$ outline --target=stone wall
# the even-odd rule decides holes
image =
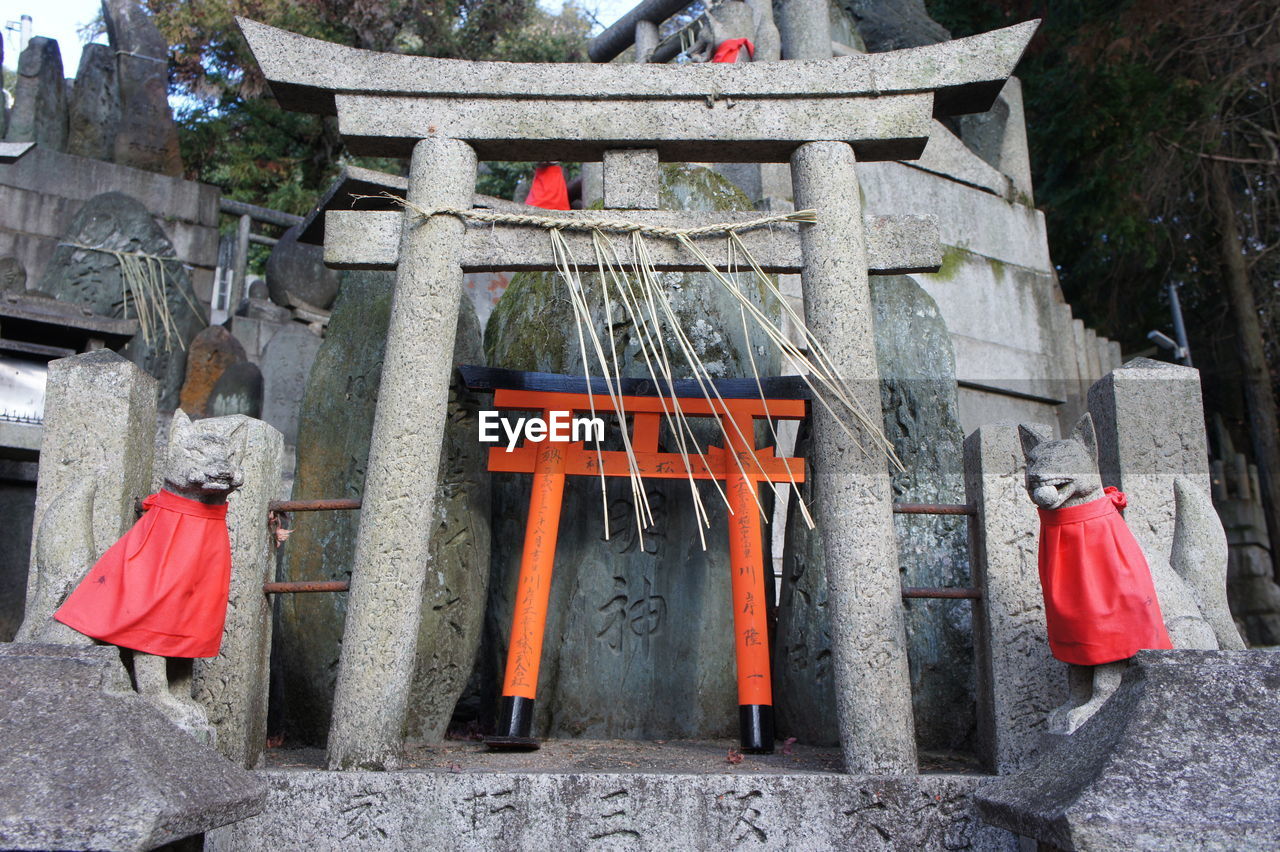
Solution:
[[[12,164],[0,164],[0,256],[13,255],[23,263],[29,284],[38,281],[71,221],[85,201],[104,192],[118,191],[138,199],[154,216],[174,246],[178,257],[190,267],[191,280],[198,298],[207,304],[211,294],[218,249],[219,190],[215,187],[120,165],[57,152],[37,146]]]

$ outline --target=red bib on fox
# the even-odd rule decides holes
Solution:
[[[1081,665],[1096,665],[1126,659],[1142,649],[1171,649],[1147,561],[1119,511],[1128,503],[1124,494],[1108,486],[1105,497],[1081,505],[1053,510],[1040,509],[1039,573],[1042,586],[1049,641],[1053,655],[1061,661]]]
[[[169,657],[217,657],[227,611],[231,566],[230,546],[226,523],[227,504],[210,505],[163,490],[143,500],[144,516],[103,555],[53,617],[89,637],[122,647]]]

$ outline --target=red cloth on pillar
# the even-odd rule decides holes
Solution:
[[[530,190],[524,202],[528,205],[550,210],[570,210],[567,186],[562,168],[557,164],[537,166]]]
[[[230,546],[226,523],[227,504],[210,505],[163,490],[143,500],[145,514],[101,557],[53,617],[91,638],[152,654],[175,657],[217,657],[227,610],[231,569]]]
[[[712,59],[712,63],[736,63],[741,49],[745,47],[749,57],[754,58],[754,46],[750,40],[745,38],[726,40],[718,45]]]
[[[1124,494],[1108,486],[1103,498],[1073,507],[1040,511],[1039,567],[1050,647],[1054,656],[1064,662],[1081,665],[1095,665],[1126,659],[1142,649],[1171,649],[1171,642],[1164,626],[1149,567],[1139,546],[1119,512],[1128,503]]]

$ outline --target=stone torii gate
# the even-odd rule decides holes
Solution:
[[[1033,22],[946,43],[887,53],[775,64],[668,65],[473,62],[376,53],[333,45],[242,19],[240,26],[276,97],[285,108],[336,115],[347,146],[356,154],[410,157],[407,200],[421,208],[471,208],[477,160],[604,160],[606,205],[636,222],[682,228],[757,217],[757,212],[699,214],[656,210],[658,162],[790,162],[797,208],[813,208],[818,221],[744,233],[743,239],[766,272],[801,273],[807,322],[865,412],[879,412],[880,400],[867,275],[935,270],[941,261],[936,222],[928,217],[863,219],[855,162],[916,159],[925,148],[931,118],[988,110],[1038,25]],[[342,269],[396,269],[396,284],[371,448],[328,749],[330,768],[391,768],[400,748],[415,650],[462,275],[464,271],[555,269],[550,242],[542,228],[385,212],[329,212],[325,225],[326,263]],[[827,556],[837,711],[847,772],[913,775],[917,764],[888,469],[884,458],[862,451],[821,408],[815,411],[811,475],[824,478],[814,512]],[[676,243],[654,240],[650,251],[657,270],[696,270],[702,265]],[[708,237],[699,246],[723,269],[732,262],[724,240]],[[590,257],[590,235],[564,233],[575,254]],[[621,264],[631,261],[625,241],[618,242]],[[558,214],[568,218],[600,215],[592,211]]]

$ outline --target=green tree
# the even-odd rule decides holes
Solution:
[[[1024,82],[1037,200],[1046,212],[1051,248],[1067,298],[1083,317],[1134,352],[1152,327],[1167,327],[1166,284],[1180,284],[1197,366],[1202,370],[1207,405],[1247,438],[1259,467],[1272,540],[1280,543],[1280,443],[1276,415],[1276,384],[1280,371],[1280,332],[1277,328],[1280,256],[1280,106],[1275,92],[1280,61],[1280,6],[1272,0],[1006,0],[930,0],[930,11],[958,37],[1038,16],[1045,20],[1018,72]]]
[[[170,45],[171,89],[182,105],[177,114],[183,156],[189,177],[218,185],[228,197],[295,213],[305,213],[344,162],[397,171],[403,166],[396,161],[351,158],[345,151],[333,119],[282,111],[273,99],[236,26],[235,16],[243,16],[305,35],[365,49],[452,58],[530,61],[574,61],[583,58],[590,21],[582,10],[571,3],[557,16],[538,9],[534,0],[233,0],[147,0],[148,8]]]

